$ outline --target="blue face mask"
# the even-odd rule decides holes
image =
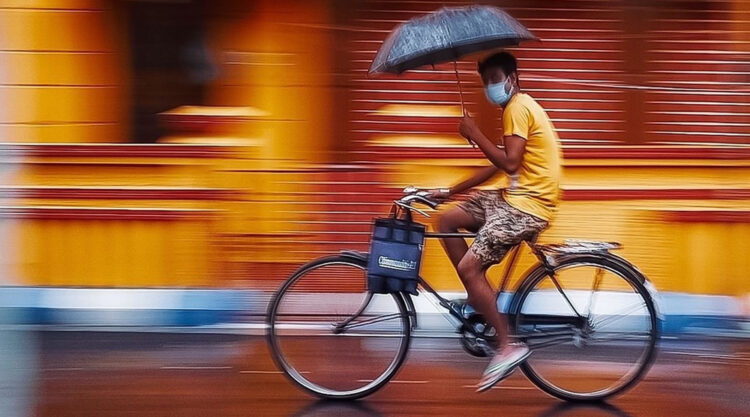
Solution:
[[[499,106],[503,106],[507,104],[511,97],[511,92],[506,92],[505,87],[507,80],[501,83],[491,83],[486,86],[485,93],[488,100],[492,103]],[[511,89],[512,92],[512,86]]]

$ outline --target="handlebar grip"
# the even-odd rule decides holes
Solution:
[[[429,192],[425,191],[421,191],[416,194],[420,199],[423,203],[427,205],[433,209],[436,209],[440,202],[434,201],[428,198]]]
[[[432,200],[427,197],[430,193],[427,191],[419,189],[413,186],[409,186],[404,189],[404,194],[407,194],[399,200],[407,205],[414,201],[419,202],[435,210],[440,203]]]
[[[436,209],[439,204],[438,202],[431,200],[425,197],[421,197],[420,199],[427,205],[431,208],[434,209]]]
[[[406,203],[410,203],[416,201],[426,205],[433,209],[437,207],[439,203],[429,199],[426,196],[417,194],[412,194],[401,199],[402,202]]]

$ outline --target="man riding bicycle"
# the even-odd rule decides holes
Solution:
[[[471,117],[464,115],[458,130],[463,137],[477,145],[492,164],[482,169],[470,178],[448,189],[433,190],[429,193],[434,200],[445,200],[485,183],[502,170],[513,178],[508,189],[472,192],[467,201],[443,214],[439,220],[439,232],[449,233],[464,229],[478,232],[470,248],[463,238],[443,238],[441,242],[468,293],[468,303],[486,319],[487,323],[496,329],[498,346],[478,386],[478,392],[485,391],[506,377],[529,356],[530,351],[523,343],[510,341],[507,318],[498,311],[495,292],[486,279],[486,270],[492,265],[499,263],[513,246],[536,235],[549,225],[560,199],[561,155],[558,137],[552,123],[543,108],[530,96],[520,90],[516,58],[508,52],[499,52],[478,63],[478,72],[482,79],[487,99],[493,104],[503,108],[502,124],[504,149],[498,147],[481,132]]]

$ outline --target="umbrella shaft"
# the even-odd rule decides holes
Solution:
[[[460,78],[457,67],[457,61],[454,61],[454,69],[457,80],[458,87],[462,114],[465,114],[463,95],[460,79]]]
[[[462,116],[466,116],[467,113],[466,113],[464,105],[463,94],[460,79],[459,73],[457,67],[457,61],[454,61],[454,70],[456,75],[459,92],[460,101],[461,107],[461,112]],[[475,149],[477,148],[477,145],[473,142],[471,140],[467,139],[467,140],[471,146]]]

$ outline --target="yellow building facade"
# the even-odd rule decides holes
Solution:
[[[413,131],[408,142],[360,139],[361,129],[347,127],[361,114],[347,102],[358,100],[342,51],[351,30],[347,13],[331,1],[291,2],[287,1],[219,2],[205,23],[206,42],[221,75],[208,81],[204,101],[187,110],[167,112],[161,117],[168,131],[156,144],[131,144],[133,77],[125,1],[10,1],[0,1],[0,228],[6,255],[0,261],[4,285],[114,287],[233,287],[274,288],[294,267],[316,256],[345,248],[366,249],[370,218],[385,214],[401,187],[411,184],[429,188],[457,181],[485,162],[456,136],[443,139]],[[749,119],[724,132],[733,143],[615,144],[595,145],[572,142],[565,145],[564,203],[543,241],[573,238],[623,242],[622,255],[641,268],[662,291],[745,296],[750,290],[746,273],[750,268],[750,176]],[[459,290],[459,282],[437,242],[429,242],[422,271],[439,290]],[[738,20],[748,12],[739,0],[732,15]],[[492,117],[479,107],[484,126],[492,128]],[[475,85],[473,93],[474,106],[482,99]],[[455,120],[445,116],[446,126]]]

